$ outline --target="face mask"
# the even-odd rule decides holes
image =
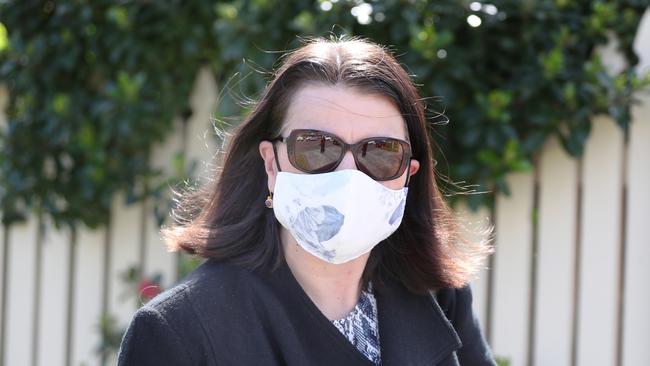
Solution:
[[[276,218],[292,235],[301,247],[313,255],[327,262],[338,264],[350,261],[370,251],[373,247],[393,233],[401,223],[406,201],[408,186],[397,190],[390,189],[354,168],[318,174],[299,174],[280,171],[277,176],[273,196],[273,208]]]

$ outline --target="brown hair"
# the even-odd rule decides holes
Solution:
[[[316,39],[288,54],[250,113],[237,128],[227,149],[220,176],[212,184],[198,191],[188,193],[181,199],[173,213],[177,224],[162,229],[162,233],[171,250],[181,250],[204,257],[237,263],[253,269],[269,266],[274,267],[283,261],[279,233],[279,224],[272,210],[265,208],[264,202],[268,193],[266,173],[258,149],[259,142],[277,137],[284,122],[285,113],[294,93],[307,82],[316,82],[328,85],[343,85],[388,97],[398,108],[406,123],[413,155],[420,163],[420,169],[410,180],[406,206],[402,222],[397,230],[373,249],[363,274],[364,286],[370,280],[381,286],[381,279],[384,274],[394,277],[412,292],[421,293],[438,288],[464,286],[492,248],[482,243],[472,243],[463,239],[453,213],[445,203],[434,177],[433,150],[422,101],[408,74],[386,49],[369,41],[357,39],[332,40]]]

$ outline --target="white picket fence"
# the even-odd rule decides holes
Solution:
[[[568,158],[555,140],[548,143],[535,173],[513,175],[509,181],[513,188],[512,197],[499,197],[495,208],[496,241],[497,249],[489,272],[484,273],[476,284],[477,307],[487,335],[496,354],[510,359],[513,365],[650,365],[649,335],[650,331],[650,245],[650,175],[648,163],[650,152],[649,98],[644,107],[636,110],[634,115],[646,117],[633,126],[629,144],[624,144],[621,131],[613,122],[603,118],[597,120],[584,157],[579,161]]]
[[[496,253],[474,284],[475,306],[485,333],[496,355],[506,358],[514,365],[650,365],[650,143],[650,96],[646,95],[642,104],[634,108],[629,141],[625,141],[621,130],[609,118],[597,117],[583,157],[579,160],[568,157],[555,140],[548,141],[534,172],[509,176],[512,193],[510,197],[499,196],[492,213],[485,209],[475,213],[459,210],[466,220],[479,226],[493,223],[496,227]],[[163,286],[169,286],[177,280],[176,255],[167,253],[161,240],[148,202],[125,207],[122,196],[115,199],[110,228],[93,231],[80,229],[74,241],[69,232],[56,231],[46,222],[41,236],[36,216],[22,224],[0,229],[2,248],[0,252],[0,323],[0,365],[99,365],[100,361],[96,349],[100,342],[98,326],[101,312],[106,310],[115,317],[120,327],[125,327],[139,304],[120,277],[130,266],[142,266],[146,275],[163,274]],[[181,150],[191,159],[208,162],[216,147],[209,125],[211,112],[215,106],[217,91],[210,73],[204,70],[198,76],[192,99],[193,115],[188,124],[177,123],[178,130],[152,154],[154,165],[168,171],[172,155]],[[641,70],[650,66],[650,17],[647,13],[636,44],[642,58]],[[0,108],[6,103],[7,95],[0,92]],[[114,354],[105,363],[115,364]],[[0,113],[0,126],[5,122]]]

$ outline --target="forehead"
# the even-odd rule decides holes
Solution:
[[[288,107],[281,134],[287,136],[291,130],[304,128],[321,130],[333,133],[350,143],[357,141],[364,138],[377,136],[407,139],[406,124],[397,107],[389,98],[381,95],[342,85],[307,84],[294,93],[293,97]]]

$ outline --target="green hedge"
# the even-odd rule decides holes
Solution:
[[[631,45],[647,1],[532,1],[506,0],[487,2],[451,1],[297,1],[240,0],[234,1],[105,1],[62,0],[58,1],[0,1],[0,82],[9,89],[8,124],[0,135],[0,206],[5,224],[20,220],[33,208],[50,215],[58,225],[84,224],[94,227],[107,222],[112,198],[117,191],[126,191],[131,202],[158,192],[165,178],[147,164],[152,147],[173,131],[172,119],[189,116],[188,98],[197,70],[206,64],[212,68],[224,93],[217,116],[240,115],[239,97],[255,96],[264,85],[268,72],[281,51],[297,47],[301,36],[359,35],[393,47],[426,96],[435,138],[444,154],[438,166],[452,180],[474,185],[463,190],[508,191],[504,178],[508,172],[528,170],[546,138],[558,136],[569,153],[580,156],[591,129],[591,117],[602,112],[613,117],[623,129],[628,127],[633,92],[648,84],[648,78],[635,75],[632,67],[638,62]],[[617,38],[628,67],[617,75],[609,75],[594,49],[607,43],[609,35]],[[489,204],[493,194],[455,196],[469,199],[472,205]],[[182,155],[175,162],[180,175],[187,173]],[[451,184],[448,190],[460,190]]]

